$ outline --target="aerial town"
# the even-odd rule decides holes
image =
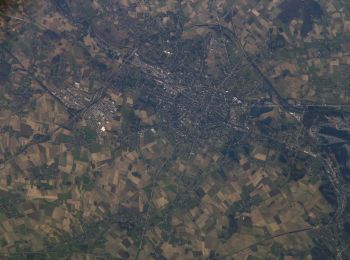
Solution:
[[[3,0],[0,6],[0,259],[102,259],[216,259],[254,260],[258,259],[309,260],[350,259],[350,99],[350,2],[343,0],[150,0],[146,1],[128,0]]]

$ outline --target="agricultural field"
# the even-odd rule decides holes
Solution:
[[[0,4],[0,259],[170,259],[235,259],[250,260],[261,259],[306,260],[350,259],[350,105],[349,101],[350,81],[350,4],[344,0],[144,0],[33,0],[2,0]]]

